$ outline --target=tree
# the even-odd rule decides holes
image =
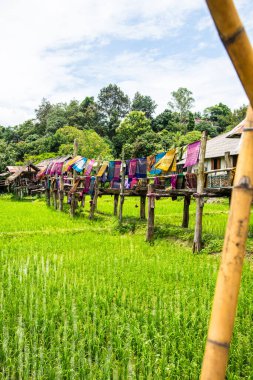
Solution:
[[[144,112],[146,117],[151,119],[154,113],[157,106],[157,105],[153,99],[149,96],[146,96],[142,95],[138,92],[136,92],[133,99],[131,107],[131,111],[140,111]]]
[[[199,131],[191,131],[186,134],[182,136],[181,137],[179,144],[179,146],[187,145],[196,141],[200,140],[201,138],[201,132]]]
[[[42,134],[45,132],[47,124],[47,120],[49,113],[53,106],[51,104],[46,98],[43,98],[41,103],[38,108],[39,109],[35,109],[35,113],[37,121],[38,121],[37,126],[38,131],[41,135]]]
[[[69,104],[66,105],[65,110],[65,116],[67,120],[67,125],[72,125],[77,127],[82,126],[84,121],[82,112],[80,110],[79,106],[79,102],[76,100],[71,100]]]
[[[9,165],[14,165],[17,158],[16,152],[13,144],[10,144],[6,143],[2,138],[0,141],[0,172],[6,171],[5,170],[6,166]]]
[[[168,102],[170,109],[174,111],[179,113],[180,117],[180,122],[184,122],[187,118],[190,111],[195,101],[193,97],[192,96],[192,92],[186,88],[181,87],[176,91],[171,92],[172,100]]]
[[[97,133],[102,135],[100,128],[99,119],[98,106],[96,102],[94,101],[94,97],[86,97],[81,103],[79,109],[82,114],[82,118],[83,118],[82,124],[81,124],[84,129],[94,129]]]
[[[99,94],[97,103],[100,116],[101,129],[103,136],[107,136],[111,139],[115,134],[116,128],[118,127],[121,120],[128,112],[130,108],[130,99],[117,85],[109,84],[108,86],[101,89]]]
[[[124,149],[125,157],[126,159],[139,157],[139,158],[143,157],[147,157],[147,156],[155,153],[161,150],[163,150],[163,145],[162,147],[160,136],[156,133],[151,130],[150,130],[142,134],[140,134],[133,143],[129,144],[129,143],[124,144]]]
[[[195,129],[197,131],[201,131],[199,132],[207,131],[208,136],[213,138],[214,137],[218,135],[218,132],[216,127],[214,127],[212,122],[206,120],[202,120],[197,123],[196,122]]]
[[[219,104],[209,107],[204,110],[204,117],[208,120],[212,122],[217,128],[217,130],[218,134],[224,132],[226,128],[230,125],[231,125],[232,119],[232,113],[229,107],[224,104],[220,103]]]
[[[152,127],[155,132],[158,132],[162,130],[166,129],[169,131],[175,132],[176,130],[176,122],[177,124],[180,120],[179,115],[176,113],[168,109],[165,109],[163,112],[156,116],[156,117],[152,122]]]
[[[234,110],[232,116],[232,126],[236,126],[238,124],[246,117],[247,107],[248,106],[244,105],[239,108]]]
[[[58,129],[63,127],[63,126],[67,125],[67,123],[66,104],[62,103],[59,103],[52,106],[47,116],[46,128],[46,132],[51,134],[55,133]]]
[[[60,128],[55,134],[57,138],[61,143],[59,150],[59,155],[67,155],[73,153],[73,145],[74,139],[78,139],[78,154],[79,154],[87,158],[98,158],[99,156],[103,158],[112,158],[111,148],[109,144],[93,130],[81,130],[71,126],[65,126],[64,128]]]
[[[136,139],[139,136],[147,132],[151,132],[152,131],[151,126],[151,120],[146,117],[144,112],[140,111],[131,111],[122,121],[116,131],[117,135],[121,140],[122,144],[127,143],[133,143]]]

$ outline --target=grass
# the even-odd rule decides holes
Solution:
[[[145,223],[138,220],[139,209],[135,199],[127,199],[124,206],[124,223],[119,225],[117,219],[112,216],[113,198],[107,197],[98,200],[99,213],[94,221],[88,221],[87,212],[72,220],[66,212],[62,214],[46,207],[43,201],[18,202],[3,196],[0,200],[0,216],[1,224],[0,239],[1,281],[0,304],[0,379],[198,379],[200,370],[215,283],[220,256],[206,254],[218,251],[221,244],[227,217],[228,203],[206,204],[204,210],[204,223],[205,251],[199,255],[191,255],[191,239],[193,234],[195,205],[191,204],[189,229],[183,231],[180,227],[182,215],[182,202],[166,200],[157,201],[156,212],[156,239],[154,245],[144,243]],[[227,379],[253,379],[252,326],[253,298],[252,264],[250,256],[245,262],[237,316],[230,357]],[[247,249],[250,253],[252,242],[251,232]]]

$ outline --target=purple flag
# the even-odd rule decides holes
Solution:
[[[184,168],[187,167],[195,165],[198,161],[199,154],[200,148],[200,141],[199,141],[192,143],[188,145],[187,150],[186,163],[185,161]]]

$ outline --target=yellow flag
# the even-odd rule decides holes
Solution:
[[[97,174],[97,177],[102,177],[108,166],[108,161],[104,161]]]
[[[176,149],[171,149],[162,157],[160,161],[159,161],[155,164],[155,168],[166,172],[171,171],[176,171]]]

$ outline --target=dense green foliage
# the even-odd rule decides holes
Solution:
[[[193,201],[190,207],[190,227],[186,230],[179,228],[181,223],[183,203],[178,201],[164,200],[157,202],[156,211],[156,242],[152,246],[144,242],[145,223],[138,221],[138,210],[135,206],[136,199],[126,198],[124,208],[125,222],[120,226],[112,215],[113,201],[109,196],[98,200],[98,213],[95,221],[88,220],[87,213],[71,220],[68,214],[56,212],[46,207],[44,201],[19,202],[3,197],[0,201],[1,234],[0,247],[1,270],[0,275],[1,286],[0,341],[0,373],[2,379],[165,379],[197,379],[199,375],[220,255],[193,255],[191,251],[195,206]],[[252,260],[248,255],[244,267],[242,284],[227,376],[227,380],[251,379],[253,374],[252,331],[253,284],[252,279]],[[204,234],[207,252],[219,252],[227,216],[228,202],[220,204],[206,204],[204,210]],[[248,250],[252,251],[252,232],[250,228]]]
[[[19,125],[8,127],[0,126],[0,172],[4,170],[5,165],[31,161],[39,162],[42,157],[54,157],[59,155],[72,153],[73,138],[77,136],[80,140],[79,147],[79,153],[94,158],[120,157],[123,149],[127,158],[145,156],[175,146],[181,146],[192,142],[194,138],[198,139],[201,131],[206,130],[211,138],[233,127],[245,117],[246,110],[245,106],[233,111],[221,103],[211,106],[204,110],[203,114],[191,112],[194,102],[193,93],[184,87],[172,92],[166,109],[158,115],[154,114],[158,104],[149,96],[136,92],[132,101],[116,84],[110,84],[100,90],[96,100],[88,95],[83,101],[72,100],[68,103],[51,104],[48,100],[44,99],[35,111],[35,119],[28,120]],[[66,130],[66,139],[63,135]],[[69,133],[71,129],[76,132]]]

